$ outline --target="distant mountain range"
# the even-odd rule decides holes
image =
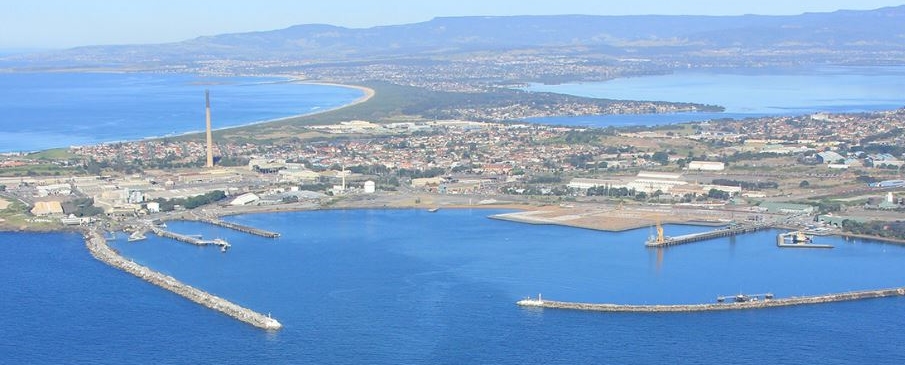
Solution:
[[[543,53],[594,54],[641,57],[655,57],[665,55],[685,55],[690,57],[727,52],[738,54],[772,52],[777,54],[804,53],[814,55],[851,52],[886,57],[891,53],[899,56],[905,52],[905,5],[866,11],[838,11],[830,13],[809,13],[793,16],[592,16],[582,15],[437,18],[423,23],[355,29],[326,25],[301,25],[279,30],[209,36],[167,44],[80,47],[61,51],[8,56],[2,64],[21,67],[46,65],[95,66],[165,65],[224,59],[237,60],[290,60],[315,63],[410,58],[436,58],[475,52],[529,50]]]

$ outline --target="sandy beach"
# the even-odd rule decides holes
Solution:
[[[367,87],[356,85],[351,85],[323,82],[309,82],[302,80],[290,80],[291,83],[302,84],[328,86],[349,88],[362,91],[364,95],[347,104],[332,108],[322,109],[316,111],[300,114],[272,119],[253,122],[241,125],[218,128],[213,128],[214,131],[226,131],[244,128],[251,126],[261,126],[269,123],[273,123],[290,120],[298,118],[331,112],[363,103],[369,100],[376,95],[376,91]],[[192,131],[181,134],[181,136],[204,133],[202,131]],[[161,137],[153,137],[147,139],[158,139]]]

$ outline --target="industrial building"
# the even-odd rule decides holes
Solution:
[[[239,196],[232,200],[229,204],[235,206],[240,206],[250,204],[260,200],[259,196],[253,193],[246,193]]]
[[[770,213],[793,214],[811,214],[816,212],[816,207],[811,205],[790,203],[776,202],[761,202],[760,207]]]
[[[63,209],[61,203],[58,201],[39,201],[41,202],[36,202],[34,207],[32,208],[31,213],[36,216],[61,215],[63,214]]]
[[[725,170],[725,163],[721,162],[705,161],[691,161],[687,167],[688,170],[697,171],[721,171]]]
[[[584,190],[600,187],[607,187],[611,188],[615,186],[622,186],[624,185],[622,181],[609,179],[602,179],[580,178],[573,178],[566,187],[570,188]]]
[[[669,193],[673,187],[687,185],[689,182],[681,180],[681,174],[653,172],[642,172],[637,175],[635,179],[627,184],[626,188],[633,189],[638,192],[644,192],[650,194],[659,191],[665,193]]]
[[[373,181],[369,180],[364,183],[363,190],[364,188],[364,193],[368,194],[375,193],[376,189],[376,183]]]
[[[413,188],[433,186],[437,186],[441,184],[444,180],[440,177],[434,177],[430,178],[415,178],[411,180],[411,185]]]
[[[835,152],[831,151],[825,151],[817,154],[818,162],[825,164],[835,164],[845,160],[845,157]]]

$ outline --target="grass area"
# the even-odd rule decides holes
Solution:
[[[59,219],[36,217],[31,214],[29,206],[16,199],[5,196],[0,196],[1,199],[8,203],[5,209],[0,209],[0,230],[5,229],[18,230],[45,231],[50,231],[59,229],[62,225]]]
[[[40,176],[66,176],[84,172],[80,168],[66,167],[47,163],[45,164],[39,164],[20,166],[0,168],[0,177]]]
[[[30,154],[26,157],[33,159],[52,160],[67,160],[71,158],[76,158],[79,157],[69,152],[69,148],[56,148],[42,151]]]

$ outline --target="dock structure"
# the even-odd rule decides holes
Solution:
[[[231,246],[229,242],[223,239],[205,240],[192,235],[185,235],[165,230],[161,228],[152,226],[149,229],[159,236],[173,239],[179,241],[199,246],[212,245],[218,246],[224,251],[230,248]]]
[[[218,219],[208,218],[200,218],[199,220],[203,222],[231,229],[250,234],[261,236],[267,238],[276,238],[280,237],[280,233],[265,230],[240,224],[238,223],[230,222]]]
[[[283,327],[280,322],[268,315],[264,315],[247,308],[240,306],[225,299],[183,283],[172,277],[126,259],[109,247],[102,233],[95,230],[91,230],[85,233],[86,245],[92,255],[97,259],[111,266],[129,273],[146,281],[184,297],[194,302],[227,315],[233,318],[265,330],[272,331],[278,330]]]
[[[849,292],[821,295],[758,300],[708,304],[647,305],[608,304],[569,302],[530,298],[518,301],[517,305],[525,307],[531,307],[608,312],[691,312],[754,309],[826,303],[898,296],[905,296],[905,287]]]
[[[658,224],[657,229],[658,233],[656,237],[650,237],[644,245],[648,247],[665,247],[707,240],[715,238],[732,236],[756,231],[769,228],[768,224],[759,223],[757,224],[742,224],[700,233],[695,233],[672,237],[664,236],[662,227]]]
[[[826,249],[835,247],[833,245],[825,244],[819,244],[811,242],[811,237],[800,231],[797,232],[781,233],[777,235],[777,246],[783,248],[822,248]]]

